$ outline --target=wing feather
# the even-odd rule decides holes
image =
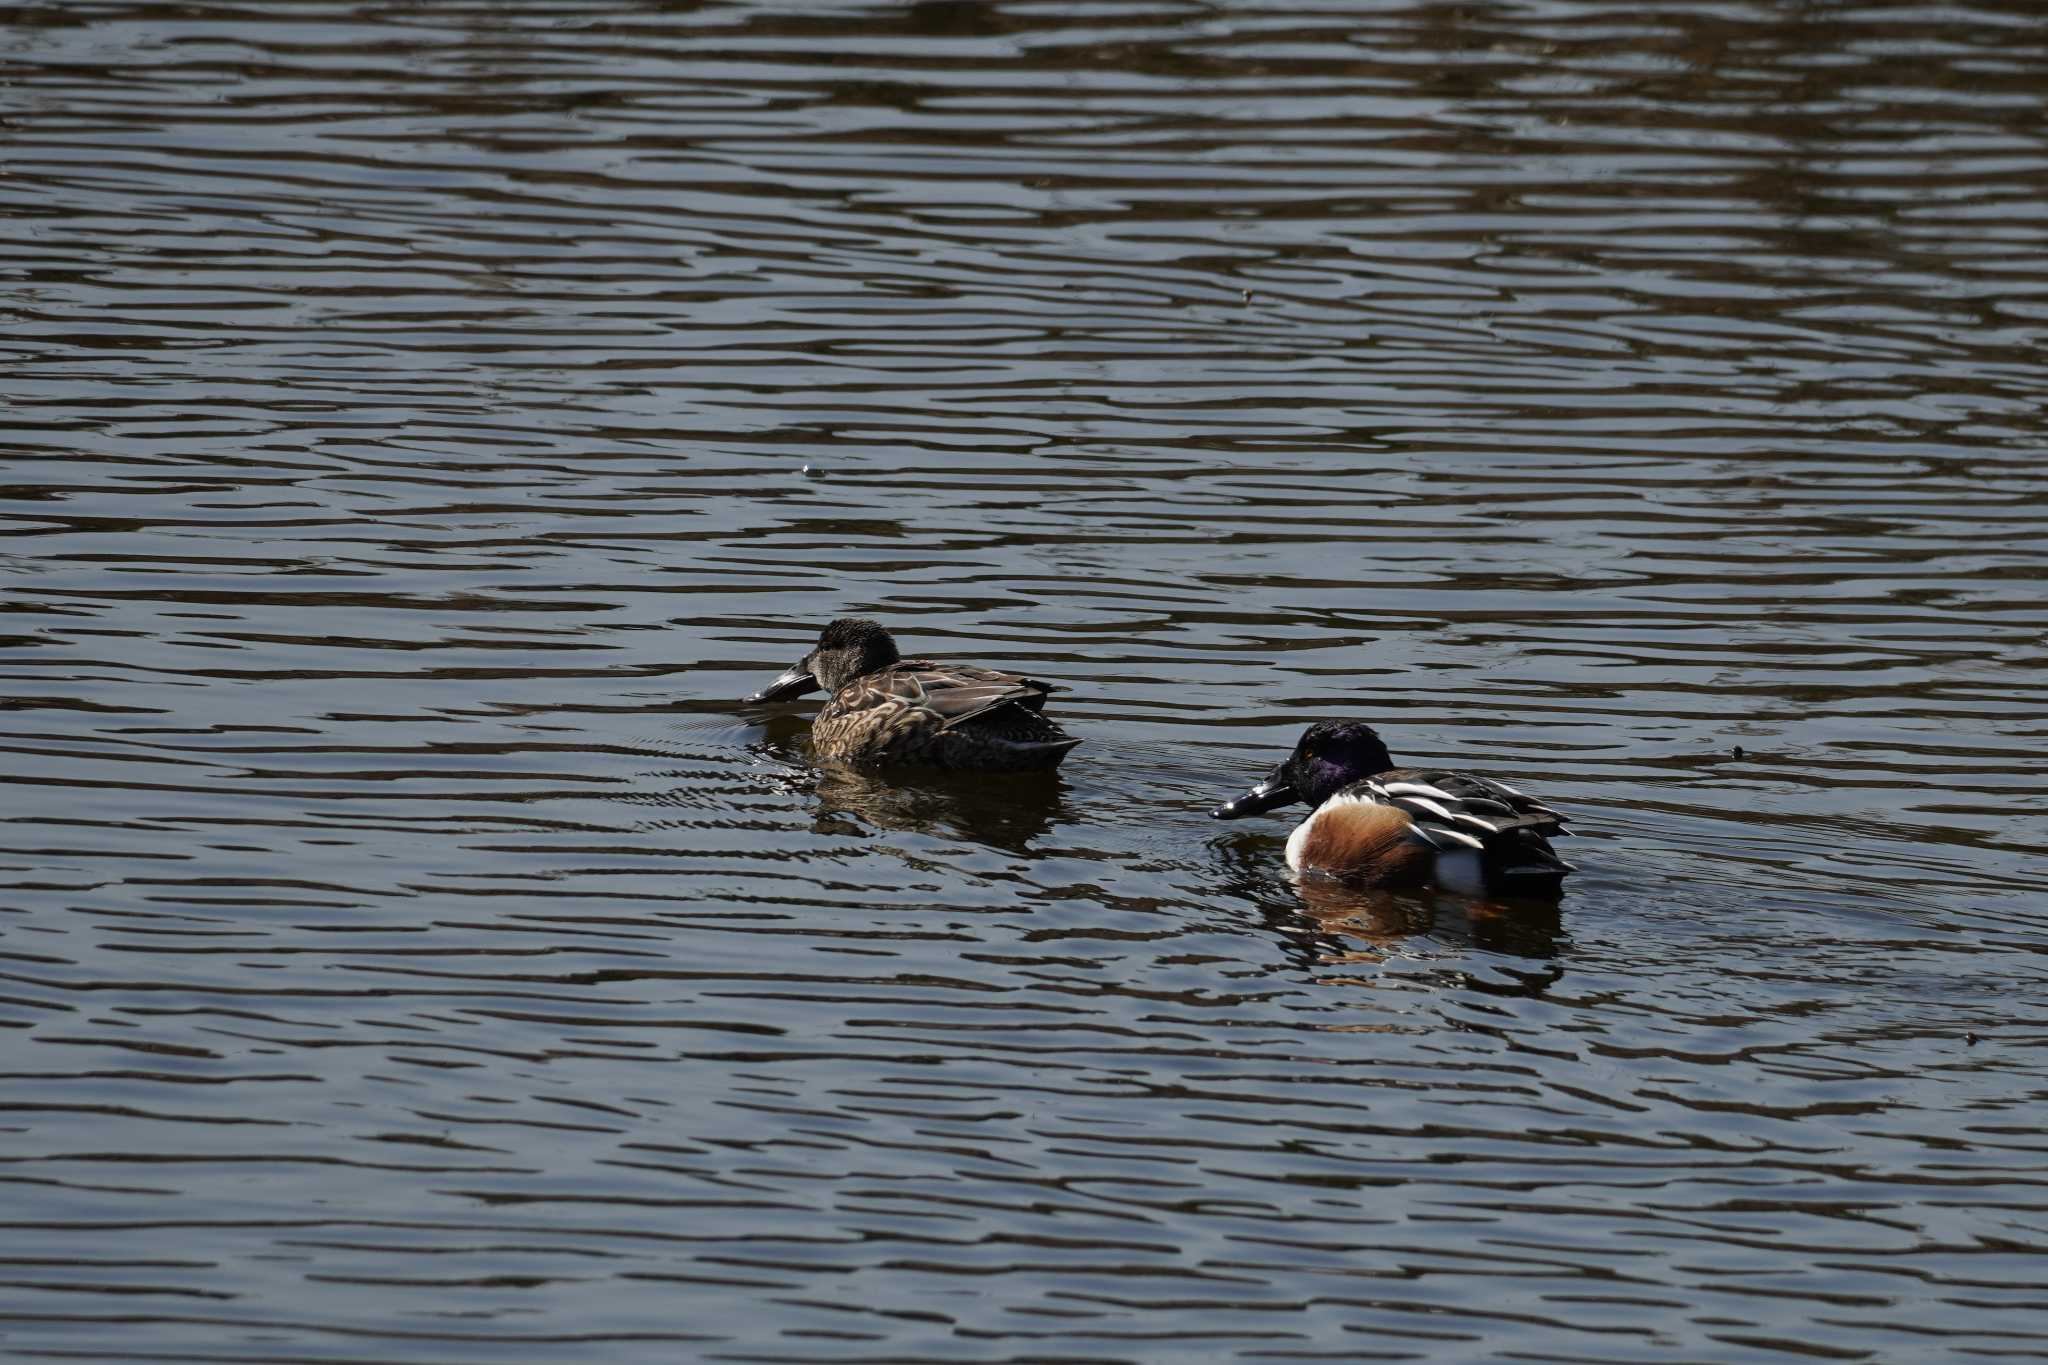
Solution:
[[[1478,850],[1497,874],[1516,877],[1558,876],[1571,869],[1550,848],[1549,837],[1568,833],[1558,812],[1506,785],[1469,774],[1450,771],[1397,769],[1351,785],[1340,795],[1398,809],[1410,818],[1413,837],[1439,849],[1468,848]]]
[[[879,708],[912,709],[928,714],[940,731],[995,722],[999,711],[1008,710],[1013,714],[1000,718],[1002,730],[1056,733],[1058,728],[1038,717],[1052,688],[1046,682],[976,666],[939,664],[924,660],[909,660],[850,682],[835,699],[837,709],[847,714]]]

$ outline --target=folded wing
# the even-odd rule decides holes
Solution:
[[[1079,742],[1041,713],[1053,685],[1034,679],[980,667],[911,660],[849,683],[835,699],[835,708],[852,724],[862,712],[881,712],[885,732],[906,734],[939,759],[965,745],[980,744],[984,754],[1000,753],[1023,758],[1038,750],[1053,758]]]
[[[1465,773],[1404,769],[1390,771],[1354,785],[1349,792],[1401,810],[1411,817],[1414,835],[1444,852],[1462,848],[1479,851],[1494,876],[1556,878],[1573,869],[1550,847],[1549,838],[1569,834],[1559,813],[1503,783]]]

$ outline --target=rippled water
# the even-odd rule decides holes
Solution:
[[[284,3],[253,8],[69,2],[15,6],[0,29],[0,387],[9,408],[1,495],[0,1098],[0,1351],[16,1358],[345,1360],[2048,1359],[2044,800],[2048,32],[2022,6],[1163,3]],[[1400,758],[1491,771],[1575,814],[1577,875],[1554,907],[1296,889],[1281,868],[1286,821],[1205,818],[1327,715],[1374,719]],[[912,649],[1054,677],[1082,749],[1045,782],[867,781],[808,766],[805,709],[736,706],[845,610],[884,617]]]

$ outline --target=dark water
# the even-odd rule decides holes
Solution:
[[[0,1353],[24,1360],[2048,1360],[2048,900],[2042,893],[2048,551],[2048,31],[2029,8],[1781,3],[1455,5],[423,3],[66,4],[14,6],[0,29],[0,373],[8,410],[0,510],[0,1026]],[[1280,866],[1286,822],[1205,819],[1325,715],[1373,718],[1401,758],[1491,771],[1571,811],[1579,873],[1559,907],[1295,889]],[[1082,748],[1052,781],[882,785],[808,768],[803,707],[747,714],[731,702],[794,658],[829,615],[878,614],[914,649],[1056,677]]]

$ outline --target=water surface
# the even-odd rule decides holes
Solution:
[[[450,3],[28,4],[0,27],[0,384],[9,414],[0,505],[0,1163],[12,1248],[0,1253],[0,1350],[24,1360],[2030,1360],[2048,1357],[2042,845],[2048,465],[2042,28],[2018,6],[1049,4]],[[1287,820],[1207,820],[1322,716],[1371,718],[1402,760],[1486,770],[1573,813],[1578,874],[1557,906],[1295,887],[1280,865]],[[846,611],[884,618],[911,649],[1053,677],[1082,749],[1043,782],[867,781],[809,763],[804,709],[736,706]]]

